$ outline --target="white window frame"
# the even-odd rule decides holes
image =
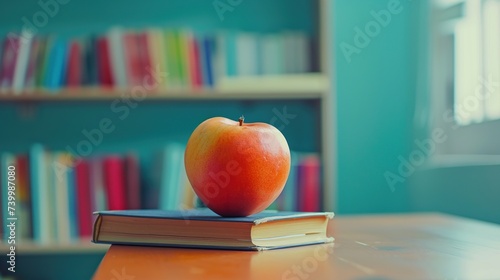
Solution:
[[[484,34],[482,27],[486,19],[481,16],[478,21],[472,24],[464,25],[465,21],[478,19],[474,13],[480,13],[483,5],[492,3],[500,9],[500,0],[434,0],[431,6],[430,61],[430,96],[431,108],[430,129],[443,129],[447,140],[436,147],[436,156],[445,155],[473,155],[476,160],[478,155],[500,155],[500,110],[492,110],[487,107],[493,102],[500,107],[500,62],[500,31],[495,38],[490,38]],[[455,54],[454,40],[470,40],[469,52],[474,52],[470,57],[466,57],[460,62],[470,68],[461,72],[453,66],[457,61],[455,56],[464,54]],[[498,53],[498,66],[491,66],[487,58],[482,57],[484,53],[484,47],[490,50],[495,48]],[[458,86],[470,90],[462,90],[462,94],[455,98],[456,77],[464,77],[468,72],[476,72],[474,79],[458,81]],[[456,30],[462,28],[471,28],[475,29],[472,36],[464,37],[456,34]],[[467,62],[466,59],[474,56],[481,60],[480,63]],[[496,92],[491,92],[485,84],[495,87]],[[469,118],[459,118],[467,112]],[[500,17],[496,17],[497,22],[500,23]],[[486,74],[489,70],[490,74]]]

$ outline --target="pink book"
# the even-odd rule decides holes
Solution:
[[[122,159],[118,156],[106,156],[103,161],[104,175],[105,189],[107,193],[107,204],[109,210],[126,210],[126,199],[124,173],[124,165]]]
[[[202,81],[200,61],[200,57],[199,46],[198,42],[195,37],[196,36],[190,36],[188,37],[189,43],[189,57],[191,81],[191,86],[194,88],[200,88],[202,85]]]
[[[129,87],[130,86],[140,85],[142,82],[141,62],[140,60],[138,42],[137,35],[133,33],[127,33],[123,35],[124,45],[124,53],[126,61],[126,70]]]
[[[97,45],[98,67],[98,77],[100,85],[104,87],[113,87],[114,83],[111,70],[110,51],[108,39],[105,37],[100,37],[97,41]]]
[[[138,34],[138,43],[139,57],[141,68],[140,66],[141,84],[144,80],[144,76],[145,78],[151,72],[150,70],[152,66],[151,63],[151,57],[149,51],[150,49],[148,45],[149,44],[148,39],[148,34],[145,32],[141,32],[143,33]]]
[[[68,87],[80,87],[82,83],[81,81],[82,77],[82,73],[81,48],[80,44],[76,41],[72,41],[70,44],[68,57],[67,76],[66,83]]]
[[[10,89],[12,85],[14,76],[15,67],[21,41],[19,37],[13,36],[9,36],[5,39],[4,43],[0,76],[0,89]]]
[[[75,167],[75,173],[76,191],[77,197],[76,201],[77,205],[78,229],[78,233],[80,237],[87,237],[92,235],[92,200],[91,195],[90,176],[90,172],[89,161],[82,159]]]
[[[137,157],[133,154],[129,154],[124,158],[125,162],[126,192],[126,196],[127,204],[126,202],[127,209],[140,209],[141,207],[140,181],[140,176],[139,165]]]
[[[298,175],[299,185],[299,194],[301,198],[299,202],[299,211],[308,212],[314,212],[320,210],[319,196],[320,188],[320,161],[318,156],[314,155],[310,155],[303,158],[299,165]]]

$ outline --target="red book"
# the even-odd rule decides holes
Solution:
[[[109,156],[104,158],[103,163],[104,175],[105,189],[107,193],[107,204],[109,210],[126,210],[126,200],[124,175],[124,166],[123,162],[121,158],[117,156]]]
[[[198,41],[196,40],[195,36],[190,36],[188,37],[189,43],[188,41],[189,47],[189,53],[188,57],[190,65],[189,70],[190,68],[191,82],[191,86],[194,88],[200,88],[202,85],[202,78],[200,62],[200,54]]]
[[[319,157],[314,155],[310,155],[303,158],[299,165],[298,173],[299,193],[301,199],[299,199],[299,211],[308,212],[312,212],[319,211],[320,207],[319,199],[320,183],[320,162]]]
[[[20,233],[23,238],[33,238],[31,226],[32,225],[31,216],[32,209],[31,208],[31,194],[29,170],[29,161],[27,155],[20,155],[16,157],[17,164],[16,162],[17,175],[16,173],[17,185],[17,193],[20,207],[24,208],[23,215],[27,215],[21,218],[28,220],[23,228],[23,231]]]
[[[82,80],[82,65],[81,56],[82,58],[81,52],[82,52],[80,44],[76,41],[72,41],[70,44],[68,58],[67,74],[67,78],[66,83],[68,87],[80,87],[82,83],[81,78]]]
[[[7,36],[4,42],[3,52],[1,62],[2,62],[0,74],[0,88],[11,88],[14,76],[15,67],[21,40],[18,36]]]
[[[111,70],[110,51],[108,39],[105,37],[100,37],[97,41],[97,46],[98,68],[98,79],[101,86],[108,87],[113,87],[114,83]]]
[[[136,34],[128,33],[123,35],[124,45],[124,53],[126,61],[127,75],[129,86],[141,85],[142,81],[141,76],[142,75],[141,68],[141,62],[139,54],[138,39]]]
[[[140,176],[139,165],[138,160],[136,156],[132,154],[128,154],[125,158],[126,187],[126,202],[127,209],[141,209],[141,204],[140,183]]]
[[[90,171],[89,162],[83,159],[81,159],[79,163],[75,167],[75,171],[76,193],[77,197],[76,201],[77,205],[78,229],[78,233],[80,237],[87,237],[92,235],[92,208],[90,178]]]
[[[140,80],[142,85],[144,78],[144,77],[148,76],[151,71],[150,70],[152,66],[151,63],[151,59],[149,51],[148,40],[148,34],[145,32],[141,32],[143,33],[138,34],[138,42],[139,58],[141,67],[140,68],[140,75],[141,79]],[[150,77],[153,78],[155,77]]]

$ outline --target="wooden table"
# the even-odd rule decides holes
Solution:
[[[95,274],[95,279],[115,280],[166,279],[242,279],[248,280],[279,279],[299,280],[340,279],[373,280],[408,279],[500,279],[500,226],[441,214],[413,214],[409,215],[397,215],[336,217],[329,225],[329,233],[337,239],[332,244],[307,246],[260,252],[125,246],[112,245]]]

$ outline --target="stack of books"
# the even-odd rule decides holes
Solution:
[[[273,34],[261,34],[245,32],[223,31],[212,33],[201,33],[186,29],[180,30],[153,28],[138,31],[114,27],[104,34],[73,38],[51,35],[42,36],[26,33],[18,35],[8,35],[0,45],[0,92],[9,92],[15,94],[28,94],[36,90],[46,91],[53,94],[65,88],[97,87],[107,89],[133,89],[139,87],[148,92],[162,92],[166,89],[196,89],[216,87],[219,81],[229,77],[311,73],[311,39],[303,32],[285,32]]]

